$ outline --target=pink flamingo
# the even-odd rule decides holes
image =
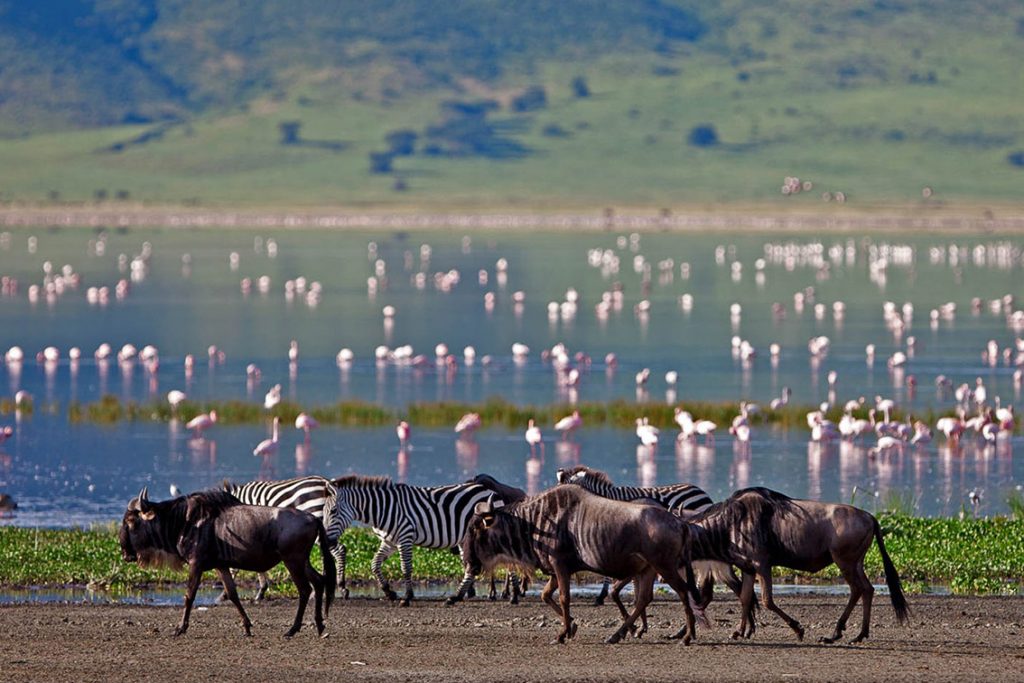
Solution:
[[[275,417],[273,423],[271,438],[262,441],[253,449],[253,455],[267,457],[275,455],[278,451],[279,447],[279,427],[280,417]]]
[[[12,427],[8,425],[9,426],[0,427],[0,444],[2,444],[15,433]]]
[[[530,446],[531,454],[531,458],[534,456],[537,445],[539,444],[543,455],[543,444],[541,430],[535,426],[535,421],[531,418],[528,422],[528,427],[524,435],[525,439]]]
[[[582,420],[578,410],[574,410],[572,414],[561,419],[553,425],[555,430],[561,432],[564,439],[569,439],[574,434],[575,430],[582,426]]]
[[[202,438],[204,431],[214,425],[217,421],[217,414],[215,410],[211,410],[208,414],[201,414],[192,419],[186,424],[186,428],[195,431],[195,438]]]
[[[404,449],[409,443],[411,439],[411,428],[408,422],[403,420],[396,427],[396,433],[400,441],[401,447]]]
[[[481,425],[481,419],[478,413],[468,413],[461,417],[454,428],[456,434],[471,436]]]
[[[319,422],[309,415],[303,412],[296,417],[295,424],[296,429],[302,429],[305,433],[305,441],[308,443],[310,439],[310,432],[319,427]]]

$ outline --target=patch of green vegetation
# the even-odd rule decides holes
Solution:
[[[959,593],[994,593],[1020,591],[1024,574],[1024,521],[1001,518],[960,520],[921,518],[886,513],[880,516],[887,549],[909,591],[922,590],[940,583]],[[53,586],[72,584],[117,589],[161,585],[180,585],[184,579],[184,571],[146,570],[122,561],[114,525],[88,529],[50,530],[0,526],[0,587]],[[347,546],[347,578],[351,581],[373,581],[369,566],[380,542],[366,529],[348,529],[341,539]],[[462,573],[460,559],[448,551],[416,548],[413,555],[414,579],[453,581]],[[867,575],[880,582],[883,572],[880,555],[875,544],[865,558]],[[385,575],[394,580],[402,576],[397,553],[384,564]],[[842,580],[837,568],[833,566],[811,577],[800,575],[802,580]],[[279,565],[271,574],[279,590],[290,591],[286,571]],[[776,569],[778,577],[792,577],[792,571]],[[313,561],[319,566],[318,550]]]
[[[736,402],[632,403],[620,400],[605,403],[553,404],[546,406],[519,406],[495,397],[477,405],[451,402],[424,402],[411,404],[403,410],[393,410],[363,401],[347,401],[328,406],[304,408],[292,402],[283,401],[269,412],[256,402],[231,401],[198,403],[187,401],[179,405],[175,413],[165,401],[141,405],[133,402],[123,403],[115,396],[108,395],[95,402],[86,404],[74,402],[68,406],[68,418],[71,423],[87,422],[113,424],[123,420],[169,422],[172,418],[187,421],[200,414],[216,410],[220,424],[255,424],[275,416],[287,423],[293,422],[303,409],[324,425],[357,426],[370,427],[391,424],[403,419],[420,426],[437,428],[453,426],[465,413],[475,412],[480,415],[482,427],[524,428],[532,418],[540,425],[552,424],[577,409],[586,425],[632,428],[637,418],[643,416],[653,425],[662,429],[673,429],[676,408],[689,411],[693,416],[713,421],[724,430],[740,412]],[[769,425],[784,429],[809,429],[806,416],[814,407],[788,404],[775,410],[764,409],[750,416],[752,424]],[[929,423],[946,414],[929,410],[915,416]],[[842,413],[837,407],[825,414],[828,419],[838,420]],[[898,410],[891,415],[894,420],[902,420],[907,417]],[[909,507],[897,509],[911,513],[917,505],[910,501]],[[867,418],[867,411],[862,409],[853,413],[857,417]]]

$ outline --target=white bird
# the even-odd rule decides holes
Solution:
[[[32,396],[27,390],[20,390],[15,393],[14,400],[16,408],[22,408],[30,406],[32,402]]]
[[[471,435],[481,426],[481,419],[478,413],[472,412],[462,416],[456,424],[454,428],[455,433],[462,434]]]
[[[749,442],[751,437],[751,427],[746,423],[742,423],[737,425],[731,426],[729,430],[731,434],[733,434],[736,440],[743,443]]]
[[[958,442],[960,436],[964,430],[963,422],[960,418],[947,416],[939,419],[936,423],[936,428],[945,435],[947,442]]]
[[[194,431],[197,438],[201,438],[204,431],[214,425],[218,421],[216,410],[212,410],[208,413],[199,415],[185,424],[186,428]]]
[[[543,446],[541,430],[535,426],[535,421],[531,418],[528,422],[528,427],[524,434],[524,438],[530,446],[531,453],[531,457],[533,456],[537,445],[539,444],[543,453]]]
[[[665,381],[667,385],[672,386],[676,385],[678,380],[678,372],[673,370],[665,372]]]
[[[271,438],[262,441],[253,449],[253,455],[267,457],[275,455],[278,451],[279,447],[279,427],[280,417],[275,417],[273,421],[272,434]]]
[[[647,368],[643,368],[642,370],[636,373],[635,380],[637,386],[644,386],[647,382],[649,378],[650,374],[650,370]]]
[[[352,363],[354,359],[354,353],[351,349],[347,348],[342,348],[338,353],[336,357],[336,361],[338,365],[343,365]]]
[[[886,435],[879,438],[876,446],[868,450],[868,455],[872,457],[882,452],[901,447],[903,442],[899,439],[895,437]]]
[[[299,355],[299,345],[297,340],[291,340],[289,349],[288,354],[289,361],[293,363],[298,361]]]
[[[717,424],[709,420],[703,419],[694,422],[694,430],[696,434],[704,436],[706,444],[714,442],[714,433],[717,428]]]
[[[554,429],[562,433],[563,438],[568,438],[583,424],[578,410],[574,410],[572,414],[562,418],[555,423]]]
[[[169,491],[170,495],[174,498],[181,497],[182,493],[177,485],[172,482],[169,486]]]
[[[403,420],[396,426],[396,434],[399,439],[401,448],[403,448],[407,446],[411,439],[411,428],[408,422]]]
[[[179,405],[187,399],[185,392],[178,390],[170,390],[167,395],[167,400],[173,411],[176,411]]]
[[[276,383],[265,395],[264,404],[265,410],[271,410],[281,402],[281,385]]]
[[[652,425],[648,424],[648,418],[636,418],[636,434],[644,446],[652,446],[657,444],[659,439],[660,430]]]
[[[674,411],[674,420],[681,430],[677,438],[680,440],[690,439],[695,433],[695,425],[692,416],[689,412],[676,407]]]
[[[305,440],[308,442],[310,438],[310,432],[319,427],[319,422],[303,411],[296,418],[294,423],[296,428],[304,431],[305,435]]]
[[[926,424],[918,420],[914,425],[914,435],[910,438],[910,443],[915,445],[931,443],[932,438],[932,431]]]

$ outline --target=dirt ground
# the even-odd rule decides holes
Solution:
[[[423,600],[406,609],[366,598],[337,603],[328,620],[327,639],[318,639],[311,622],[290,641],[282,636],[294,616],[295,602],[284,598],[246,607],[254,623],[254,638],[244,638],[234,608],[227,604],[194,612],[188,634],[173,638],[180,607],[67,604],[8,605],[0,607],[0,681],[233,681],[488,681],[807,681],[1024,681],[1024,598],[911,596],[911,627],[897,627],[887,596],[876,597],[871,639],[862,644],[818,645],[817,638],[829,633],[846,599],[840,596],[785,595],[778,602],[809,629],[803,643],[774,615],[760,613],[758,630],[752,641],[730,642],[736,604],[723,598],[708,610],[714,627],[700,631],[698,642],[688,647],[663,639],[681,623],[681,608],[666,598],[658,598],[651,611],[653,631],[644,638],[609,646],[602,641],[619,625],[614,607],[591,607],[586,599],[573,604],[579,627],[575,640],[564,646],[548,644],[558,632],[554,614],[533,596],[517,607],[477,599],[449,609],[436,600]],[[858,632],[860,608],[854,612],[848,635]]]

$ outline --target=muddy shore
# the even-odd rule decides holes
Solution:
[[[185,680],[312,681],[684,681],[1020,681],[1024,675],[1024,597],[910,596],[911,626],[898,627],[886,596],[876,597],[870,641],[860,644],[819,645],[816,639],[829,633],[846,599],[841,596],[803,595],[781,597],[780,604],[808,628],[803,643],[774,615],[760,614],[757,633],[751,641],[730,641],[736,606],[723,599],[708,610],[714,627],[700,631],[698,643],[688,647],[664,639],[681,621],[678,605],[661,596],[651,609],[652,631],[642,640],[606,646],[603,641],[619,624],[613,607],[595,608],[583,600],[573,606],[580,627],[576,639],[563,647],[549,644],[558,631],[553,613],[533,596],[517,607],[477,600],[449,609],[436,600],[423,600],[406,609],[367,598],[337,603],[328,621],[327,638],[318,639],[307,612],[307,627],[290,641],[282,636],[294,616],[295,602],[286,598],[247,607],[254,624],[254,638],[244,638],[233,607],[217,606],[194,612],[189,633],[172,638],[180,608],[125,605],[28,604],[0,606],[0,675],[3,681],[181,681]],[[855,634],[860,622],[860,608],[855,609],[848,634]]]

